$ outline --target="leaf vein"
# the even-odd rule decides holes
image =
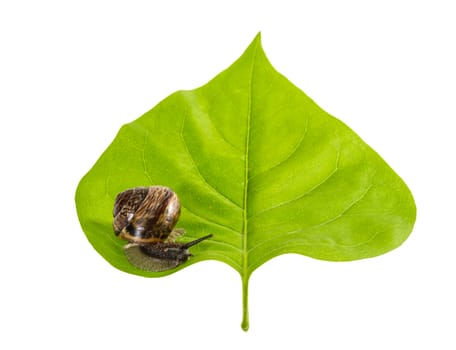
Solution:
[[[221,137],[226,144],[233,148],[236,152],[241,153],[242,153],[242,150],[229,141],[228,140],[221,131],[211,117],[211,116],[210,112],[208,116],[211,123],[214,127],[217,132]],[[217,86],[217,91],[218,91],[217,95],[213,97],[218,97],[218,95],[225,95],[226,97],[225,101],[228,101],[233,107],[237,112],[239,114],[241,114],[241,111],[238,105],[236,105],[230,97],[226,92],[226,91],[218,87]],[[215,98],[212,99],[215,100]]]
[[[340,153],[338,150],[337,154],[336,163],[334,169],[321,181],[312,187],[302,194],[297,197],[278,204],[260,211],[251,216],[250,219],[251,219],[264,213],[287,205],[295,202],[309,195],[325,183],[332,177],[336,174],[335,173],[339,170],[339,161]]]
[[[343,217],[347,211],[348,211],[363,199],[371,189],[373,187],[373,183],[367,187],[367,188],[362,194],[362,195],[351,203],[344,209],[338,214],[332,218],[325,221],[319,224],[293,231],[287,232],[279,236],[278,236],[264,240],[249,250],[250,253],[259,247],[268,244],[277,239],[283,240],[284,236],[288,236],[297,234],[317,228],[328,224],[337,220]]]
[[[358,198],[347,206],[344,210],[333,218],[326,221],[322,223],[315,226],[316,227],[320,227],[330,223],[339,219],[347,212],[363,199],[371,189],[373,186],[373,184],[370,184],[360,197]]]
[[[218,223],[212,220],[210,220],[202,216],[197,214],[186,207],[182,206],[182,209],[186,211],[192,215],[198,218],[203,220],[208,223],[213,225],[218,226],[225,229],[240,235],[239,231],[235,230],[235,229],[230,227],[223,224]]]
[[[229,141],[221,131],[215,122],[211,117],[211,113],[208,113],[208,118],[210,122],[213,126],[218,135],[219,135],[224,142],[234,150],[240,154],[241,150]],[[232,99],[227,95],[225,91],[219,88],[218,87],[219,94],[223,94],[227,96],[228,97],[225,101],[229,101],[231,105],[235,107],[238,111],[239,113],[239,107],[233,103]],[[213,96],[216,97],[218,96]]]
[[[149,130],[146,130],[145,136],[144,139],[144,144],[142,148],[142,161],[144,169],[144,173],[151,185],[154,184],[147,167],[146,148],[147,141],[149,134]]]
[[[268,173],[282,165],[288,160],[293,157],[293,156],[298,150],[302,144],[303,141],[308,131],[308,118],[306,121],[305,129],[300,138],[298,142],[288,155],[287,155],[281,160],[274,165],[261,172],[254,175],[254,176],[250,177],[250,181],[251,180],[259,176],[264,175]]]
[[[201,172],[197,164],[196,163],[193,155],[189,148],[183,131],[185,127],[185,121],[187,117],[186,113],[183,118],[182,126],[180,134],[183,144],[188,155],[193,165],[196,172],[205,185],[213,192],[217,193],[224,201],[228,202],[235,207],[242,210],[242,208],[237,204],[221,192],[208,182],[206,178]]]
[[[220,261],[228,263],[230,265],[229,261],[233,264],[231,265],[235,270],[240,271],[241,271],[241,265],[233,258],[225,254],[219,253],[213,251],[209,251],[211,252],[208,252],[207,257],[203,259],[199,259],[195,257],[193,262],[191,263],[193,264],[200,261],[209,260],[211,259],[216,261]]]
[[[211,242],[215,244],[228,247],[236,251],[237,252],[242,254],[242,250],[236,246],[229,243],[212,239],[211,238]],[[196,238],[198,238],[197,236]]]
[[[342,244],[334,242],[330,243],[320,242],[307,242],[303,240],[302,242],[291,241],[287,241],[286,244],[267,251],[266,253],[259,256],[255,264],[250,268],[254,268],[256,264],[259,266],[268,260],[273,258],[279,255],[284,254],[283,252],[287,245],[293,246],[295,248],[301,246],[305,247],[312,246],[310,247],[321,246],[336,246],[342,248],[348,248],[350,249],[359,247],[368,244],[381,234],[387,231],[378,231],[373,233],[369,238],[361,242],[354,244]],[[293,253],[302,254],[301,252],[295,251],[290,251],[287,253]]]

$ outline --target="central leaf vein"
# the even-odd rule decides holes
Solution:
[[[252,61],[250,69],[250,74],[248,84],[248,104],[246,125],[245,140],[245,161],[244,184],[243,216],[242,245],[243,257],[242,255],[243,263],[243,268],[242,275],[244,282],[245,288],[248,280],[248,244],[247,240],[248,228],[248,195],[249,173],[249,153],[251,125],[252,107],[252,85],[253,75],[257,50],[257,42],[253,50]]]

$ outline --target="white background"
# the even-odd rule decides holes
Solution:
[[[189,1],[29,1],[0,1],[0,77],[1,226],[0,349],[86,349],[188,349],[266,349],[456,349],[456,248],[454,167],[456,144],[454,140],[456,109],[456,12],[451,1]],[[166,278],[147,279],[126,274],[111,267],[88,243],[76,217],[74,194],[77,184],[116,135],[121,125],[137,118],[175,90],[200,87],[238,58],[260,29],[264,48],[273,65],[330,113],[347,123],[403,177],[415,196],[419,214],[413,234],[400,248],[381,257],[348,263],[331,263],[294,255],[281,256],[261,266],[250,280],[250,332],[241,331],[241,281],[236,271],[219,262],[205,261]]]

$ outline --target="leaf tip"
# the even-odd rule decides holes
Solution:
[[[257,46],[261,47],[262,46],[261,39],[261,31],[259,31],[253,40],[251,44],[253,46]]]
[[[261,35],[261,31],[257,33],[257,34],[251,42],[247,48],[244,53],[244,55],[249,56],[250,56],[250,54],[255,52],[262,51]]]

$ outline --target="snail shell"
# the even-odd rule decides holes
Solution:
[[[162,186],[152,186],[150,187],[138,187],[126,190],[118,194],[115,201],[113,213],[114,218],[113,225],[114,232],[122,238],[135,243],[140,243],[159,242],[168,239],[174,228],[179,218],[181,208],[179,200],[176,194],[169,188]],[[184,232],[176,231],[171,238],[173,239]]]

